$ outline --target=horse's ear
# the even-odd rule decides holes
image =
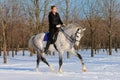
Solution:
[[[84,31],[87,29],[85,28],[81,29]]]

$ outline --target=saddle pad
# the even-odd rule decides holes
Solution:
[[[48,31],[47,33],[46,31],[45,34],[43,41],[48,41],[49,35]]]

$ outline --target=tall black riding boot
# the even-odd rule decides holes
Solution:
[[[47,54],[49,46],[50,46],[51,42],[52,41],[47,41],[46,48],[45,46],[44,53]]]

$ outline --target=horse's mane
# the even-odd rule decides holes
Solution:
[[[79,27],[79,28],[83,28],[78,24],[76,23],[72,24],[74,23],[70,24],[69,24],[63,29],[66,30],[71,29]]]

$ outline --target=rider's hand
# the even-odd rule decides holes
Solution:
[[[55,26],[58,28],[60,28],[62,26],[59,24]]]

